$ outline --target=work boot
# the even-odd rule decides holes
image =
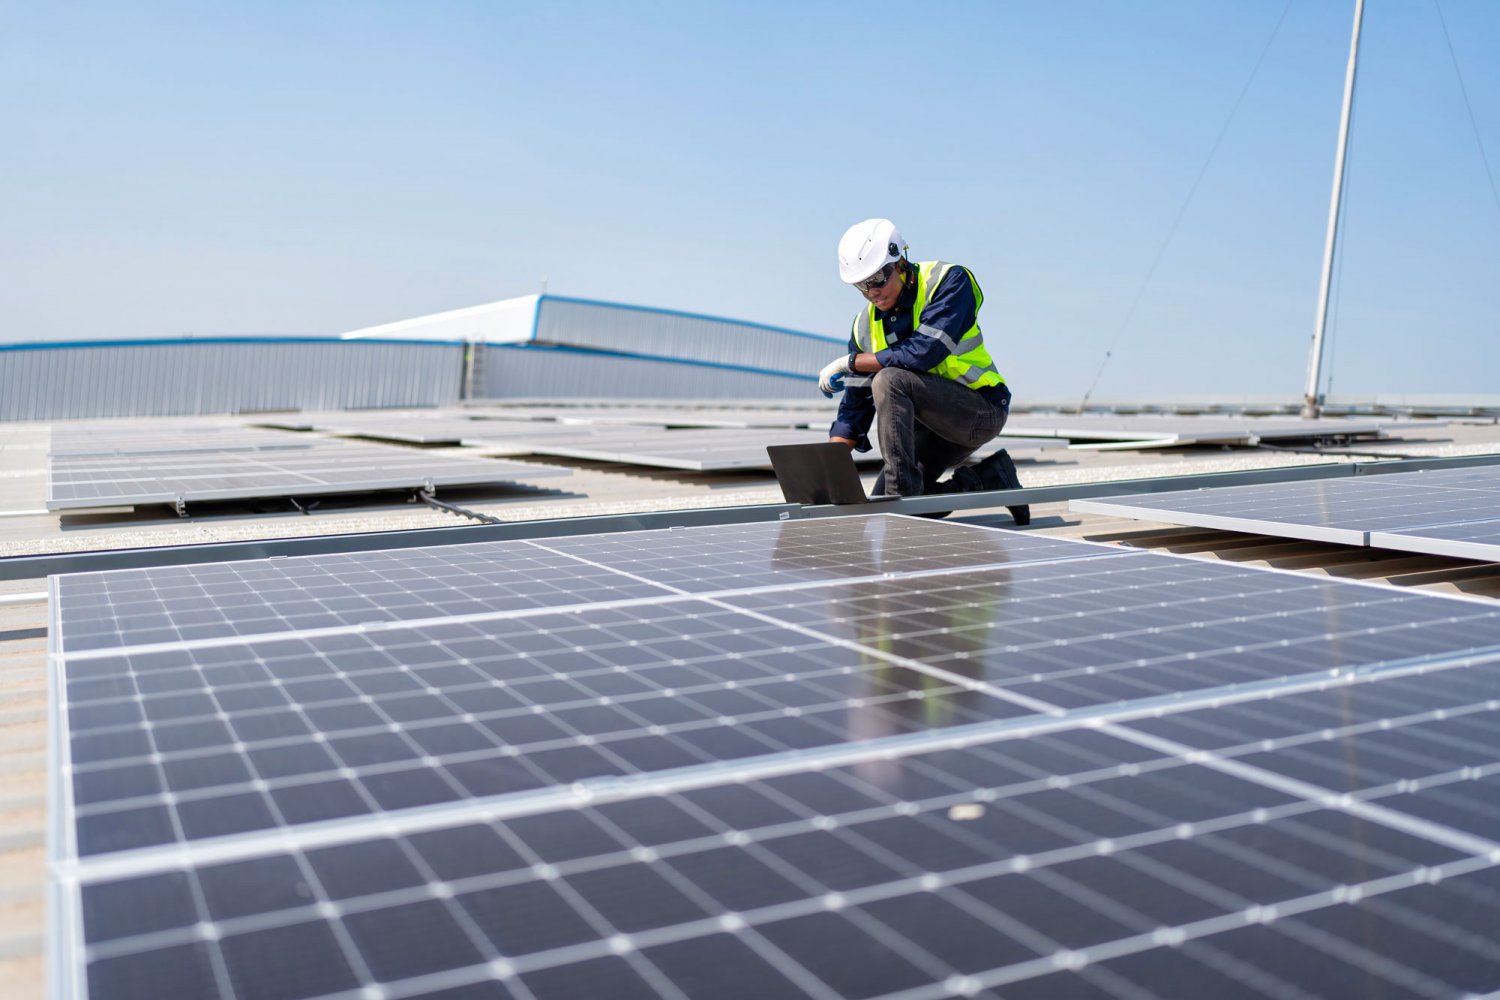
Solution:
[[[1014,464],[1007,451],[1002,449],[980,462],[955,470],[950,480],[961,492],[973,492],[1017,489],[1021,488]],[[1030,511],[1029,504],[1007,507],[1016,525],[1030,524]]]

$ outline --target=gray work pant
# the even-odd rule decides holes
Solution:
[[[997,436],[1008,419],[1008,408],[992,404],[977,392],[941,376],[888,367],[875,373],[872,380],[878,438],[885,466],[874,484],[873,492],[911,496],[934,492],[934,487],[947,469],[963,462],[975,449]]]

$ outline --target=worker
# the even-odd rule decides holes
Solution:
[[[825,396],[845,393],[828,436],[854,450],[869,451],[869,427],[875,422],[884,465],[872,492],[905,496],[1020,488],[1013,462],[1003,449],[974,466],[960,466],[975,450],[998,435],[1007,421],[1012,395],[985,347],[976,316],[984,298],[976,280],[965,267],[938,261],[910,262],[907,244],[889,219],[868,219],[849,228],[838,244],[840,278],[860,291],[869,304],[855,317],[847,353],[821,369],[818,385]],[[1008,507],[1017,525],[1030,523],[1029,506]],[[944,471],[957,465],[952,479],[940,483]]]

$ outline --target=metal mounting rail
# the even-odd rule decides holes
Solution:
[[[693,509],[400,530],[9,557],[0,559],[0,580],[35,579],[57,574],[144,568],[277,557],[300,556],[694,526],[707,526],[882,513],[909,514],[986,509],[1108,496],[1297,481],[1500,464],[1500,454],[1452,458],[1331,464],[1026,488],[1015,490],[913,497],[868,504],[810,506],[783,504]]]

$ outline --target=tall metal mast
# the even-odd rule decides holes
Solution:
[[[1364,0],[1355,0],[1355,11],[1349,59],[1347,68],[1327,233],[1325,243],[1320,293],[1301,416],[1305,418],[1320,417],[1322,404],[1318,389],[1322,364],[1322,353],[1336,244],[1349,129],[1352,112],[1356,72],[1356,66]]]

